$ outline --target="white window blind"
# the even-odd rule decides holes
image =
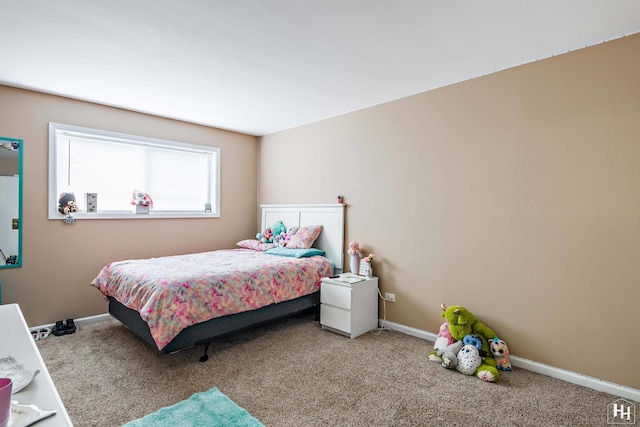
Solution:
[[[86,213],[85,193],[97,193],[98,216],[130,214],[134,208],[131,203],[133,191],[138,190],[148,194],[153,201],[153,207],[149,212],[155,215],[200,214],[219,217],[219,148],[192,145],[174,142],[54,124],[50,124],[50,143],[54,145],[50,151],[55,154],[55,159],[49,159],[54,166],[53,183],[50,188],[57,208],[57,199],[62,192],[75,193],[79,211],[75,216]],[[96,215],[87,213],[87,217]]]

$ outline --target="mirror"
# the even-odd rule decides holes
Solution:
[[[0,269],[22,267],[22,165],[22,156],[23,140],[14,138],[0,137]]]

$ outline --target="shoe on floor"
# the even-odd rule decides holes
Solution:
[[[49,337],[51,330],[50,328],[42,328],[38,331],[38,340],[43,340]]]
[[[39,331],[35,330],[30,330],[31,334],[35,342],[39,340]]]
[[[66,334],[71,334],[75,333],[77,328],[76,327],[73,319],[67,319],[66,324],[65,330]]]
[[[61,336],[66,334],[66,328],[63,321],[61,319],[60,321],[56,321],[56,322],[52,330],[53,335],[57,336]]]

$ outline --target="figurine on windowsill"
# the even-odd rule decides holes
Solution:
[[[149,209],[153,209],[153,201],[149,195],[137,189],[133,191],[132,197],[131,204],[135,206],[135,213],[149,213]]]

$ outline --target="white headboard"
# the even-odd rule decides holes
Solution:
[[[335,274],[341,273],[343,269],[344,231],[344,204],[304,204],[300,205],[286,204],[273,205],[260,205],[262,211],[261,218],[261,231],[281,220],[287,228],[294,226],[301,227],[315,225],[323,225],[323,230],[313,246],[324,251],[326,256],[334,263]]]

